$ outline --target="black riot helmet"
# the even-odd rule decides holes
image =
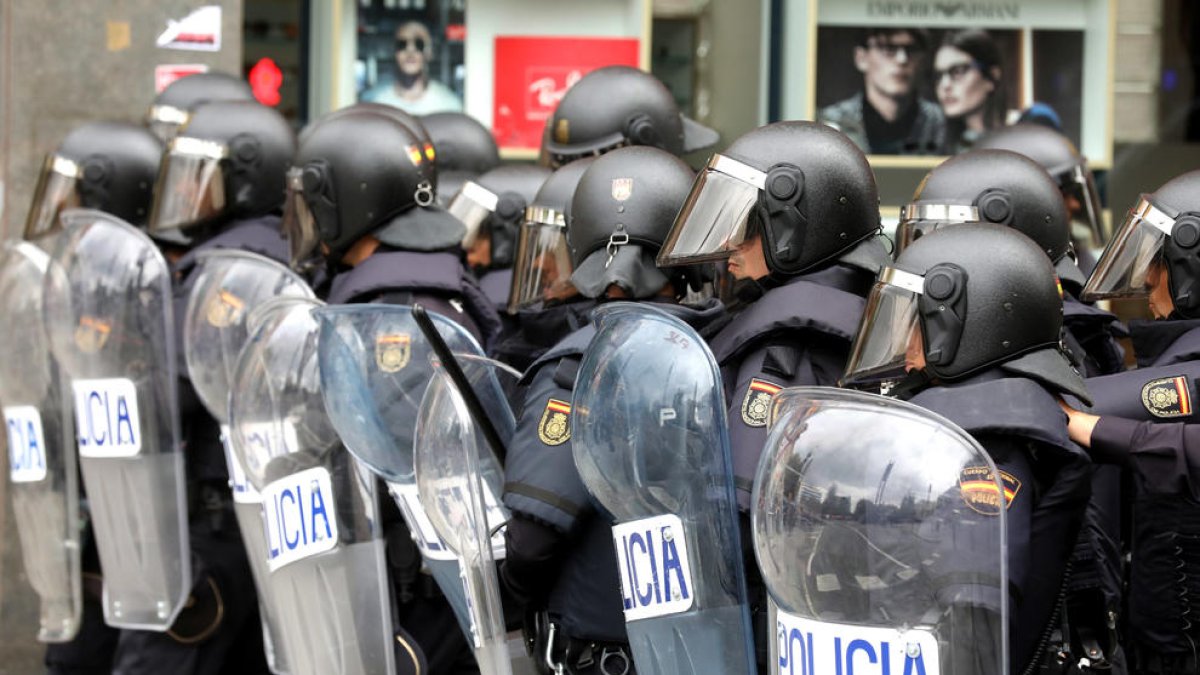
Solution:
[[[694,174],[683,161],[667,152],[655,148],[631,147],[616,150],[597,158],[582,175],[567,208],[567,238],[574,270],[570,280],[582,294],[591,298],[602,297],[612,284],[620,287],[633,298],[642,299],[656,295],[671,280],[655,265],[654,258],[666,237],[672,220],[687,196]]]
[[[283,229],[291,245],[293,265],[305,261],[319,244],[324,245],[329,261],[339,261],[356,242],[369,234],[390,247],[418,251],[435,251],[457,246],[465,231],[463,224],[436,205],[434,189],[427,177],[426,157],[419,138],[410,129],[392,117],[365,110],[357,113],[332,115],[317,121],[306,133],[288,173],[288,192]]]
[[[1034,379],[1058,391],[1088,399],[1082,380],[1061,350],[1062,300],[1054,267],[1033,241],[1011,228],[977,223],[939,229],[923,236],[899,254],[893,266],[882,269],[870,296],[846,370],[845,383],[861,384],[899,379],[923,355],[926,374],[943,382],[954,382],[996,367],[1016,375]]]
[[[461,245],[468,253],[468,260],[475,269],[504,269],[512,266],[518,230],[524,219],[526,209],[551,172],[548,168],[530,165],[509,165],[495,168],[465,183],[449,204],[448,211],[463,222],[467,230]]]
[[[1103,243],[1100,197],[1085,159],[1066,135],[1053,128],[1038,123],[1022,123],[995,130],[975,143],[974,148],[1008,150],[1028,157],[1043,167],[1058,184],[1076,229],[1073,234],[1076,240],[1090,240],[1096,247]]]
[[[403,125],[416,137],[424,159],[420,165],[423,178],[429,182],[437,192],[440,188],[439,175],[436,164],[436,152],[430,135],[420,118],[394,106],[376,102],[359,102],[328,113],[301,130],[298,140],[298,145],[303,145],[308,133],[318,123],[345,115],[354,115],[364,112],[380,114],[393,119]],[[410,150],[406,147],[398,150],[407,154]]]
[[[151,209],[154,183],[162,153],[162,142],[144,127],[124,122],[90,122],[73,129],[45,159],[26,221],[24,238],[31,241],[58,229],[58,215],[63,209],[77,207],[100,210],[139,226],[144,226]]]
[[[499,151],[494,137],[490,131],[474,118],[460,112],[440,112],[419,117],[427,130],[436,151],[436,158],[440,184],[438,200],[447,205],[465,182],[500,165]]]
[[[168,144],[161,161],[155,191],[155,199],[149,225],[150,235],[169,243],[191,245],[198,234],[234,219],[252,218],[279,210],[283,204],[286,173],[295,151],[295,141],[291,127],[277,111],[256,102],[218,101],[200,105],[192,113],[187,123]]]
[[[516,313],[520,308],[544,301],[563,300],[577,294],[569,279],[573,269],[566,236],[566,209],[582,177],[595,158],[583,158],[558,168],[546,179],[526,209],[518,240],[508,307],[509,313]]]
[[[255,101],[253,92],[248,83],[232,75],[220,72],[192,74],[174,81],[159,93],[146,113],[145,125],[164,142],[169,141],[183,124],[187,122],[190,112],[199,105],[214,101]]]
[[[725,152],[713,155],[692,186],[688,199],[674,220],[674,225],[657,261],[662,266],[684,265],[727,258],[745,241],[761,234],[766,263],[773,276],[788,277],[806,273],[841,259],[875,272],[887,255],[875,236],[881,227],[875,178],[862,150],[842,133],[821,123],[790,121],[763,126],[736,139]]]
[[[1083,290],[1082,299],[1089,301],[1108,298],[1143,297],[1149,294],[1152,272],[1157,268],[1165,268],[1170,293],[1176,316],[1189,319],[1200,318],[1200,170],[1183,174],[1169,181],[1152,194],[1143,194],[1107,247]]]
[[[1075,285],[1077,290],[1086,281],[1071,256],[1070,221],[1066,206],[1055,182],[1041,166],[1026,156],[1003,150],[973,150],[948,159],[930,172],[918,187],[911,203],[902,208],[897,234],[898,247],[902,251],[919,237],[944,226],[972,222],[983,222],[1010,226],[1032,239],[1055,265],[1060,278]]]
[[[627,66],[610,66],[591,71],[569,88],[548,120],[544,151],[553,166],[557,167],[579,158],[598,155],[618,147],[629,146],[649,146],[659,148],[677,156],[713,146],[719,141],[719,135],[713,130],[683,116],[670,92],[662,82],[649,73]]]

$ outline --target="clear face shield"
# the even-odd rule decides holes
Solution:
[[[945,226],[979,221],[978,208],[972,205],[915,203],[902,207],[900,221],[896,230],[896,245],[898,254],[922,236]]]
[[[190,116],[188,111],[167,105],[154,105],[148,110],[145,120],[146,127],[165,144],[174,139],[179,130],[188,120]]]
[[[751,214],[757,202],[760,190],[764,189],[767,174],[726,156],[714,154],[695,180],[691,189],[657,258],[657,264],[663,267],[726,259],[747,239]]]
[[[573,270],[566,238],[564,213],[545,207],[530,206],[525,211],[525,221],[520,231],[508,307],[510,314],[538,302],[560,300],[573,296],[577,292],[569,279]]]
[[[1102,213],[1098,192],[1091,173],[1087,168],[1086,163],[1081,163],[1056,176],[1071,218],[1071,236],[1073,241],[1090,242],[1091,246],[1102,247],[1105,241],[1103,229]]]
[[[32,241],[59,229],[58,215],[64,210],[79,207],[81,203],[77,187],[82,174],[82,168],[77,162],[50,153],[46,158],[41,171],[27,218],[23,235],[25,240]]]
[[[1148,201],[1148,195],[1142,195],[1138,203],[1129,213],[1123,225],[1114,234],[1082,292],[1081,299],[1087,302],[1111,298],[1144,297],[1149,294],[1149,275],[1163,248],[1166,237],[1171,233],[1175,220],[1160,210]]]
[[[882,270],[868,300],[841,385],[860,387],[896,382],[903,378],[907,371],[923,368],[924,348],[919,322],[918,301],[923,292],[924,277],[887,266]]]
[[[472,181],[467,181],[451,201],[447,210],[465,225],[466,231],[462,241],[463,250],[469,250],[477,242],[483,225],[495,210],[499,202],[499,196],[476,183]]]
[[[225,183],[222,162],[228,155],[228,150],[224,144],[179,135],[170,142],[161,163],[155,189],[155,199],[149,223],[150,233],[182,228],[210,219],[220,214],[226,207]]]
[[[309,259],[320,242],[320,234],[312,212],[307,203],[303,183],[303,167],[293,167],[288,170],[286,178],[287,191],[282,222],[282,232],[289,243],[291,267],[296,268]]]

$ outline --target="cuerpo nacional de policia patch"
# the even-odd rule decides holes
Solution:
[[[557,446],[567,441],[570,437],[569,417],[571,410],[571,404],[557,399],[549,398],[538,426],[538,436],[543,443],[549,446]]]
[[[961,469],[959,482],[960,492],[964,503],[973,510],[984,515],[999,515],[1001,502],[1006,510],[1010,508],[1022,485],[1018,479],[1005,471],[1000,471],[1000,483],[1003,488],[1002,496],[993,478],[992,470],[986,466],[971,466]]]
[[[742,419],[745,424],[752,427],[762,427],[766,426],[771,407],[773,396],[780,391],[782,387],[764,380],[753,378],[750,382],[741,409]]]
[[[1150,381],[1143,386],[1141,394],[1142,403],[1146,410],[1153,416],[1159,418],[1174,418],[1191,416],[1193,412],[1188,377],[1182,376],[1163,378]]]
[[[411,337],[407,334],[393,334],[391,335],[380,335],[376,341],[375,355],[378,368],[385,373],[394,373],[407,366],[411,357]]]

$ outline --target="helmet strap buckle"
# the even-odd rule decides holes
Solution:
[[[605,270],[609,267],[613,261],[618,250],[622,246],[627,245],[630,241],[629,235],[623,231],[618,231],[611,234],[606,247],[606,251],[608,255],[605,265]]]
[[[424,208],[429,207],[435,200],[435,194],[431,184],[428,180],[424,180],[417,185],[414,192],[414,200],[417,206]]]

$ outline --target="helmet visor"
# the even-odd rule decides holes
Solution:
[[[924,350],[918,320],[918,299],[923,291],[923,277],[893,268],[883,268],[869,298],[842,381],[842,385],[859,386],[898,381],[912,368]]]
[[[145,123],[149,130],[163,142],[167,143],[175,138],[179,130],[189,119],[189,113],[185,110],[167,105],[154,105],[149,109],[146,116]]]
[[[690,191],[657,258],[657,265],[666,267],[728,258],[746,240],[751,214],[765,183],[766,174],[745,164],[716,153],[696,178]]]
[[[1099,196],[1091,172],[1081,163],[1059,176],[1059,182],[1071,219],[1071,236],[1073,241],[1089,242],[1091,246],[1098,247],[1103,246],[1104,236]]]
[[[568,298],[576,292],[569,278],[573,270],[567,244],[563,214],[557,210],[541,207],[527,207],[526,220],[520,231],[508,307],[508,312],[515,312],[519,309],[542,301]]]
[[[226,206],[222,161],[227,155],[226,147],[220,143],[180,136],[171,141],[161,163],[155,190],[155,197],[148,228],[151,233],[185,227],[205,221],[219,215]]]
[[[559,168],[579,159],[590,157],[597,157],[622,147],[631,145],[630,141],[621,132],[617,132],[588,143],[559,144],[548,136],[544,138],[542,150],[547,158],[549,167],[555,169]],[[550,127],[552,119],[547,121],[547,131]]]
[[[900,220],[896,232],[897,255],[921,237],[944,226],[980,221],[977,207],[968,205],[915,203],[902,207]]]
[[[468,249],[475,244],[483,225],[496,208],[499,199],[497,195],[476,183],[472,181],[467,181],[451,201],[447,210],[465,225],[466,231],[462,241],[463,248]]]
[[[1082,292],[1081,299],[1087,302],[1108,298],[1143,297],[1149,294],[1148,278],[1152,267],[1158,259],[1166,237],[1170,234],[1174,219],[1153,206],[1144,194],[1105,250]]]
[[[59,229],[58,215],[63,210],[80,206],[80,201],[77,185],[80,174],[80,167],[75,162],[50,153],[46,158],[35,191],[25,225],[24,238],[31,241]]]
[[[320,240],[319,231],[312,212],[307,203],[303,188],[303,168],[291,167],[287,174],[287,191],[281,229],[289,244],[291,267],[296,268],[307,260],[315,250]]]

